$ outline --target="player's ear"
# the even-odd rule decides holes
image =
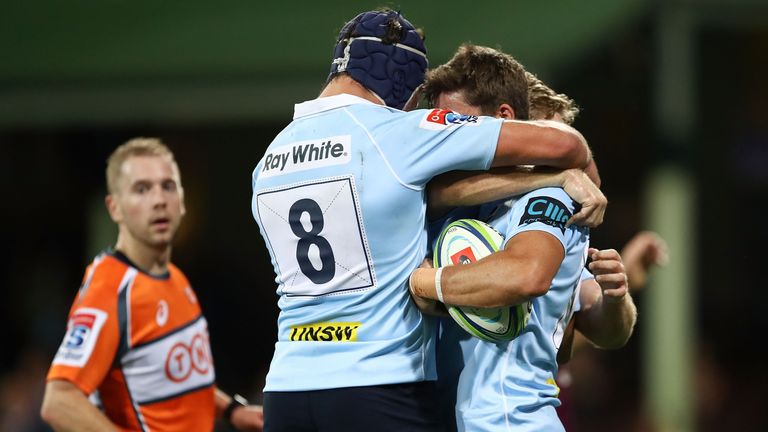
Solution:
[[[501,118],[507,120],[515,120],[515,113],[513,108],[508,104],[505,103],[498,106],[494,117]]]
[[[119,206],[116,201],[116,197],[112,194],[108,194],[105,198],[105,204],[112,220],[116,223],[121,222],[122,218],[122,212]]]
[[[180,210],[180,216],[182,216],[182,217],[186,214],[186,210],[184,196],[184,189],[180,186],[179,187]]]

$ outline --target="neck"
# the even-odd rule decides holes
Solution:
[[[171,248],[170,244],[165,246],[153,246],[142,243],[133,239],[127,239],[122,233],[118,238],[115,248],[124,254],[144,272],[154,275],[159,275],[167,272],[171,254]]]
[[[319,97],[324,97],[333,96],[341,94],[348,94],[360,97],[376,104],[385,105],[384,102],[371,91],[347,75],[341,75],[336,77],[324,88]]]

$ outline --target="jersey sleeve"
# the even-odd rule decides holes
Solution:
[[[528,231],[544,231],[556,237],[567,251],[566,238],[570,230],[577,230],[575,226],[568,227],[564,226],[573,214],[576,204],[561,188],[541,188],[533,191],[520,197],[513,206],[505,239],[505,244],[516,234]]]
[[[585,281],[591,280],[595,278],[593,274],[585,268],[583,268],[580,277],[579,282],[576,287],[576,291],[574,300],[573,311],[576,312],[580,311],[582,308],[581,299],[580,301],[582,283]]]
[[[389,128],[380,135],[387,137],[387,158],[401,177],[403,181],[417,187],[422,187],[433,177],[447,171],[456,170],[486,170],[490,167],[494,157],[503,120],[490,117],[461,115],[447,110],[433,109],[435,110],[418,110],[398,116],[390,123],[380,126]]]
[[[97,269],[89,284],[81,289],[71,308],[64,338],[55,356],[46,380],[65,380],[71,382],[88,396],[97,389],[113,364],[119,342],[119,329],[117,313],[117,295],[119,279],[115,281],[103,274]]]

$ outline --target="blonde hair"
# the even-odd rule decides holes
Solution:
[[[177,173],[179,172],[173,153],[161,140],[156,138],[139,137],[130,140],[121,145],[114,150],[107,160],[106,176],[108,193],[112,194],[116,192],[118,188],[118,184],[121,174],[122,165],[128,158],[136,156],[151,156],[168,157]]]
[[[558,94],[539,79],[533,74],[526,71],[526,77],[528,81],[528,88],[530,108],[530,118],[535,120],[538,119],[551,119],[558,113],[566,124],[572,124],[580,111],[574,100],[564,94]]]

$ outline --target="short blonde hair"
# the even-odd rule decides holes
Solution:
[[[121,145],[114,150],[107,160],[106,176],[108,193],[112,194],[117,191],[123,163],[129,158],[135,156],[153,156],[168,157],[172,163],[178,174],[178,168],[173,153],[160,139],[156,138],[139,137],[130,140]]]
[[[530,118],[534,120],[543,119],[551,119],[558,113],[565,123],[569,125],[573,123],[580,110],[573,99],[564,94],[558,94],[539,79],[533,74],[526,71],[526,77],[528,81],[528,88],[530,108]]]

